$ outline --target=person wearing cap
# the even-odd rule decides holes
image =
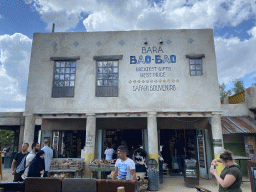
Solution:
[[[119,159],[116,161],[114,174],[112,179],[115,181],[118,175],[118,180],[136,180],[135,162],[131,159],[127,157],[127,151],[125,147],[121,146],[120,146],[117,151],[118,151],[118,155]]]

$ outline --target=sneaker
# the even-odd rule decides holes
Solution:
[[[182,172],[179,172],[180,175],[182,175]]]

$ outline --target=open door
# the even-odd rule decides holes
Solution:
[[[208,179],[208,175],[206,161],[205,149],[204,134],[204,130],[197,130],[197,142],[198,154],[199,170],[200,174],[200,178]]]

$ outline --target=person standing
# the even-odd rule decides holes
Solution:
[[[22,172],[18,173],[16,172],[16,168],[18,167],[22,160],[26,155],[28,155],[29,152],[27,151],[29,146],[29,144],[27,143],[23,143],[22,146],[22,150],[21,152],[16,154],[13,160],[11,167],[12,171],[12,175],[14,175],[14,179],[13,182],[23,181],[22,177],[21,179]]]
[[[174,146],[175,152],[175,160],[176,158],[179,166],[179,174],[181,174],[182,175],[185,162],[186,151],[184,143],[181,139],[182,138],[178,138],[178,139],[175,144]]]
[[[109,144],[108,144],[107,148],[104,153],[106,155],[105,160],[111,160],[114,152],[114,149],[110,147],[112,146]]]
[[[43,145],[45,146],[40,150],[43,150],[45,154],[44,160],[45,162],[45,168],[44,177],[47,177],[47,174],[49,170],[51,163],[51,161],[53,157],[53,151],[49,146],[49,140],[47,139],[45,139]]]
[[[210,172],[214,175],[216,179],[219,183],[219,192],[242,192],[241,188],[242,178],[242,174],[240,170],[240,166],[234,162],[232,153],[229,151],[225,150],[220,156],[220,158],[214,159],[211,163],[212,166],[218,166],[217,162],[218,162],[222,163],[225,167],[219,176],[216,171],[217,170],[212,167],[210,170]]]
[[[42,177],[44,175],[45,169],[44,155],[44,151],[43,150],[39,150],[35,157],[33,159],[29,167],[28,173],[27,177]]]
[[[33,143],[32,146],[32,151],[27,155],[26,160],[26,168],[24,172],[21,176],[22,179],[25,180],[28,174],[29,167],[31,162],[34,158],[35,157],[37,152],[40,150],[40,146],[39,143]]]
[[[115,180],[118,175],[118,180],[136,180],[135,162],[131,159],[127,157],[127,151],[125,147],[121,146],[120,146],[117,151],[118,151],[118,156],[120,158],[116,161],[114,174],[112,179]]]

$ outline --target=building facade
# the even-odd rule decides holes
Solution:
[[[223,144],[221,124],[221,106],[219,95],[215,49],[212,29],[193,29],[189,30],[163,30],[141,31],[89,32],[55,33],[35,33],[33,38],[25,112],[24,113],[25,118],[24,141],[32,143],[34,139],[36,118],[41,120],[41,139],[49,138],[52,142],[56,157],[84,157],[87,163],[95,158],[103,158],[104,145],[110,144],[118,146],[122,141],[126,142],[130,152],[139,147],[143,147],[148,153],[150,158],[158,160],[158,155],[162,145],[167,142],[171,143],[179,137],[184,139],[188,148],[187,152],[189,157],[198,158],[201,174],[208,178],[209,163],[212,158],[212,150],[216,158],[223,149]]]

